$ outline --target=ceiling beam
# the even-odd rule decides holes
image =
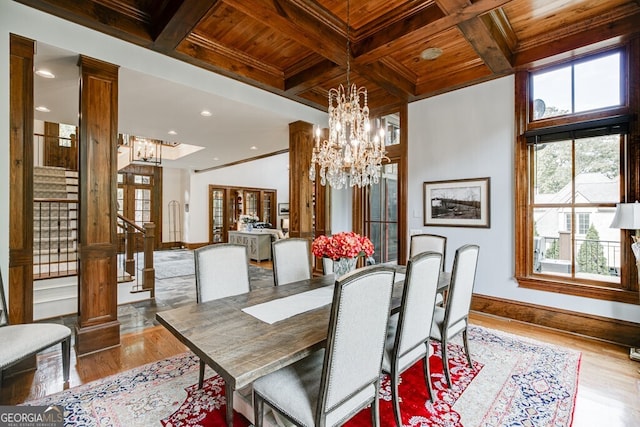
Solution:
[[[337,64],[345,64],[347,59],[346,46],[346,35],[337,32],[332,25],[327,25],[323,20],[316,17],[308,11],[289,1],[281,0],[258,0],[250,2],[239,0],[222,0],[227,4],[237,10],[275,29],[287,37]],[[316,37],[319,33],[323,37]]]
[[[345,73],[344,68],[337,65],[329,60],[325,59],[320,62],[293,75],[285,79],[284,87],[287,94],[298,94],[321,84],[326,81],[337,77]]]
[[[479,0],[474,3],[462,7],[440,18],[421,16],[416,17],[416,23],[406,31],[402,30],[402,23],[395,23],[386,28],[382,28],[376,35],[367,38],[356,44],[354,48],[354,55],[359,62],[373,62],[384,56],[391,54],[395,51],[401,50],[413,44],[416,38],[423,40],[468,20],[491,11],[513,0]],[[427,15],[426,10],[418,13]],[[437,14],[436,11],[431,10],[430,14]],[[416,25],[422,21],[422,26]]]
[[[151,26],[149,15],[143,11],[129,7],[117,9],[93,2],[80,2],[72,0],[16,0],[17,2],[61,18],[135,44],[148,47],[152,39],[150,32]]]
[[[173,14],[168,12],[161,15],[165,22],[154,22],[153,28],[154,34],[154,49],[158,51],[166,54],[174,50],[183,41],[210,10],[221,5],[221,0],[212,0],[208,1],[196,0],[184,0]]]
[[[512,53],[503,34],[504,31],[509,31],[511,36],[513,33],[504,13],[495,13],[502,9],[495,9],[484,16],[477,16],[466,21],[460,22],[457,26],[467,41],[473,48],[486,65],[495,73],[500,74],[512,71],[513,68],[511,62]],[[466,7],[470,4],[468,0],[436,0],[444,11],[448,13]],[[505,17],[502,21],[500,17]]]

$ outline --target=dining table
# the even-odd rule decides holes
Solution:
[[[203,361],[225,380],[226,422],[228,427],[233,427],[234,391],[242,389],[261,377],[293,363],[324,347],[327,337],[335,275],[330,274],[283,285],[260,288],[242,294],[181,307],[156,313],[156,319]],[[392,311],[400,307],[404,280],[395,281],[392,297]],[[443,272],[440,276],[438,287],[444,289],[449,285],[450,274]]]

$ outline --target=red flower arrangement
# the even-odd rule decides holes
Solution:
[[[374,246],[370,239],[365,236],[361,236],[353,232],[341,232],[329,237],[324,235],[319,236],[312,242],[312,253],[317,257],[325,257],[330,258],[335,261],[341,258],[354,258],[360,256],[364,256],[369,257],[373,255],[374,251]]]

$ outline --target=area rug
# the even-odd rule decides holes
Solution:
[[[451,389],[446,387],[438,343],[434,344],[435,354],[429,359],[436,400],[429,402],[420,362],[403,374],[400,385],[401,407],[404,426],[488,427],[507,426],[570,426],[575,402],[580,361],[579,352],[472,325],[469,331],[469,342],[475,369],[469,369],[460,342],[449,345],[450,365],[453,384]],[[160,425],[171,427],[178,426],[223,426],[225,409],[224,382],[216,373],[207,379],[202,390],[197,390],[198,360],[190,352],[154,363],[34,401],[27,402],[28,405],[63,405],[65,409],[65,426],[101,426],[128,427]],[[383,375],[380,396],[381,426],[394,426],[389,378]],[[370,414],[367,408],[345,425],[349,427],[370,426]],[[250,425],[244,417],[237,415],[234,425],[245,427]]]

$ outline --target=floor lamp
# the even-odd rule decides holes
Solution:
[[[613,228],[635,230],[635,235],[631,237],[634,239],[631,247],[636,260],[636,266],[638,269],[638,279],[640,284],[640,203],[636,202],[634,203],[621,203],[617,205],[615,215],[610,228]],[[630,358],[634,360],[640,361],[640,348],[631,348],[630,353]]]

